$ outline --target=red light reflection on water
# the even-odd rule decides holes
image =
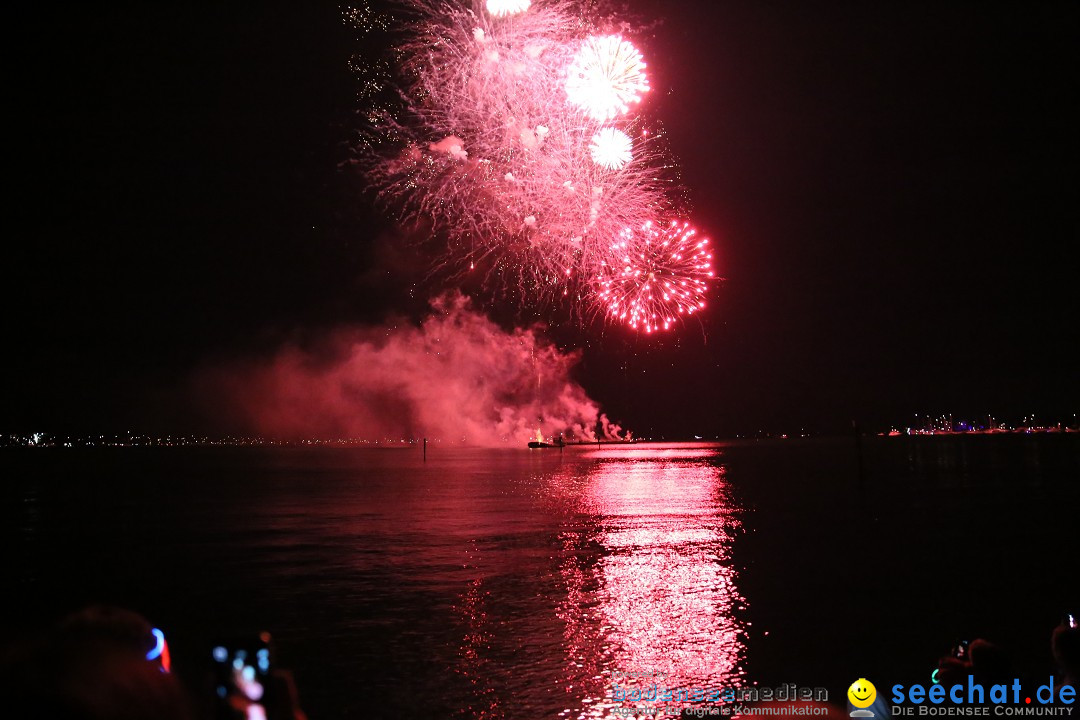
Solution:
[[[563,578],[569,594],[559,613],[566,623],[565,639],[572,666],[566,678],[568,693],[581,699],[582,706],[562,713],[571,717],[616,717],[615,709],[663,705],[681,707],[692,703],[618,700],[613,692],[651,688],[707,692],[736,685],[742,676],[740,664],[744,652],[743,627],[735,615],[745,602],[738,592],[729,553],[734,534],[739,528],[738,512],[727,493],[722,469],[708,459],[716,450],[703,448],[634,449],[595,452],[600,461],[581,488],[580,510],[592,517],[590,529],[565,534]],[[618,674],[635,672],[656,673],[656,677],[632,680]]]

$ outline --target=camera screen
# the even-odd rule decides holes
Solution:
[[[266,682],[270,669],[270,650],[265,640],[249,644],[221,643],[215,645],[212,652],[215,665],[215,691],[221,703],[222,715],[226,717],[239,717],[248,720],[265,720],[266,713],[262,703],[266,690]]]

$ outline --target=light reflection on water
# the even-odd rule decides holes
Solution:
[[[568,670],[566,682],[579,706],[565,708],[561,715],[582,718],[616,717],[617,708],[656,706],[683,707],[687,702],[623,700],[638,690],[647,694],[654,683],[659,690],[703,692],[735,685],[743,675],[740,665],[744,652],[743,629],[737,615],[745,603],[738,591],[730,551],[734,536],[740,529],[739,513],[728,493],[715,447],[653,449],[647,447],[593,453],[597,462],[583,480],[572,475],[555,477],[553,490],[575,499],[579,512],[590,519],[584,526],[563,534],[562,576],[567,588],[557,613],[564,622]],[[595,546],[592,562],[582,562],[589,546]],[[626,678],[623,673],[642,673],[639,679]]]
[[[963,628],[994,628],[1020,657],[1043,657],[1047,640],[1033,618],[1056,618],[1074,599],[1060,572],[1078,552],[1075,527],[1080,461],[1076,436],[867,440],[865,488],[858,486],[850,441],[575,447],[560,451],[433,449],[425,463],[418,452],[341,448],[177,448],[9,453],[0,459],[10,520],[0,525],[11,559],[7,570],[18,612],[8,614],[7,636],[93,603],[110,602],[137,610],[167,629],[179,669],[199,662],[212,635],[267,629],[275,634],[281,666],[293,670],[309,717],[603,717],[651,703],[612,700],[618,672],[665,672],[664,688],[706,690],[751,682],[844,688],[855,674],[923,683],[926,653]],[[858,595],[842,592],[853,559],[866,569]],[[878,657],[867,665],[867,637],[880,637]],[[813,622],[792,610],[813,603]],[[1024,583],[1001,585],[1002,576],[1024,576]]]

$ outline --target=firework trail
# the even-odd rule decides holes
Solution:
[[[685,213],[661,136],[631,112],[649,89],[643,56],[611,20],[591,16],[582,2],[547,0],[401,0],[392,24],[368,12],[351,11],[350,17],[367,30],[377,25],[393,29],[396,76],[381,101],[368,104],[358,159],[381,200],[409,224],[428,224],[446,243],[436,262],[440,271],[450,275],[472,271],[482,272],[488,285],[517,287],[530,305],[560,304],[579,316],[598,315],[649,331],[670,328],[674,319],[702,306],[703,278],[712,274],[697,265],[666,261],[662,282],[671,283],[667,299],[657,300],[652,282],[635,290],[632,281],[612,271],[626,267],[625,258],[650,257],[656,238],[642,228],[666,226]]]

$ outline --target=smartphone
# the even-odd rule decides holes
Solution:
[[[271,668],[271,637],[269,633],[263,632],[253,636],[226,639],[213,643],[212,652],[214,675],[214,688],[217,698],[218,718],[245,718],[254,720],[267,717],[264,705]]]

